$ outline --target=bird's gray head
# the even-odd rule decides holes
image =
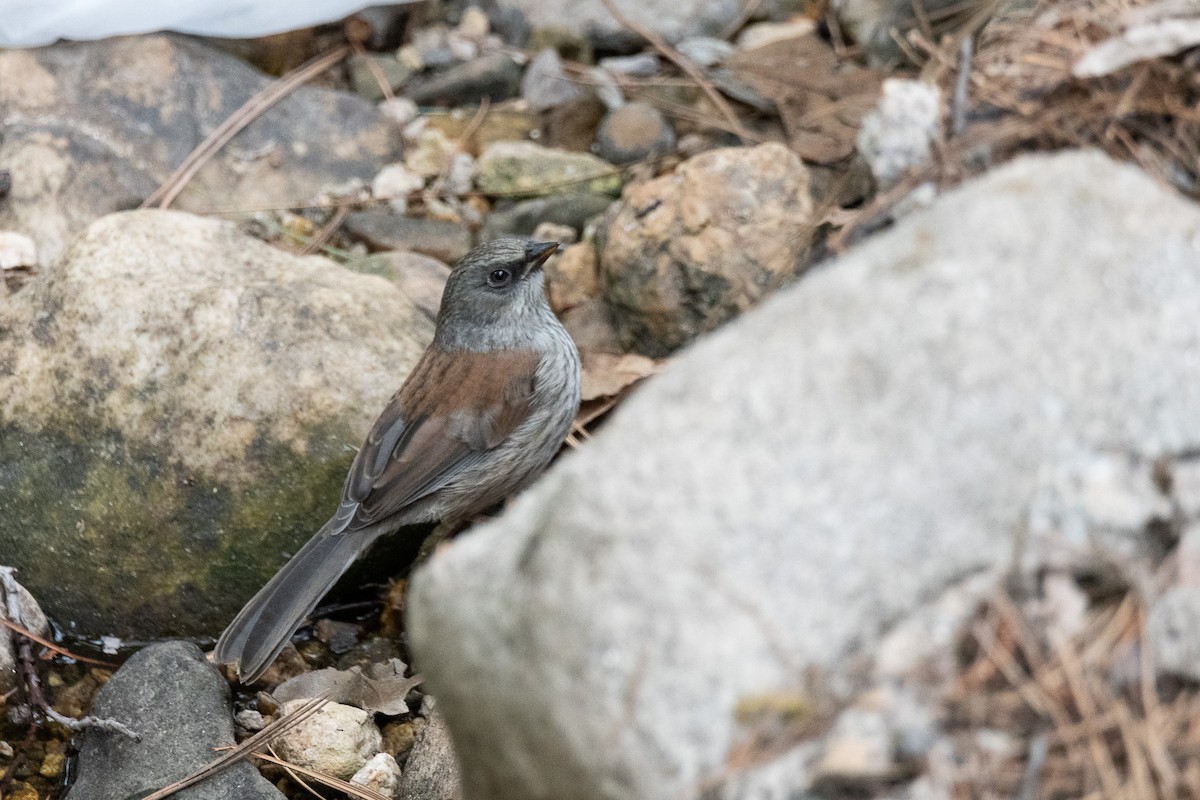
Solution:
[[[553,318],[544,290],[544,277],[541,267],[559,245],[552,242],[529,242],[511,238],[502,238],[487,242],[473,249],[456,264],[446,283],[437,320],[436,342],[445,349],[479,350],[523,347],[536,332],[536,322],[547,317]]]

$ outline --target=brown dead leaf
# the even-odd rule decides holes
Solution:
[[[637,354],[615,354],[600,352],[588,352],[583,355],[582,382],[582,398],[584,402],[616,396],[640,380],[656,372],[660,365],[659,361]]]
[[[813,33],[737,53],[725,62],[738,78],[775,103],[792,149],[807,161],[824,164],[840,161],[854,151],[856,137],[862,118],[878,102],[883,74],[877,71],[858,67],[839,59],[833,49]]]
[[[332,701],[355,706],[372,713],[379,713],[391,716],[407,713],[408,709],[405,699],[411,689],[421,682],[421,676],[405,677],[406,665],[394,657],[386,662],[369,665],[365,668],[354,666],[346,670],[331,668],[306,673],[287,680],[272,693],[275,700],[281,704],[290,700],[326,696]]]

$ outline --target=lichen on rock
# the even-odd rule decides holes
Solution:
[[[350,272],[322,258],[291,256],[240,234],[233,225],[174,212],[112,214],[93,223],[59,260],[0,308],[0,550],[55,619],[77,634],[139,636],[215,634],[236,609],[331,512],[354,448],[432,337],[432,324],[399,289],[382,278]]]

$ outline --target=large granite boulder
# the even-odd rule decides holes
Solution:
[[[385,278],[354,273],[320,257],[298,258],[243,235],[231,224],[177,212],[143,211],[111,215],[92,224],[61,258],[0,306],[0,552],[48,612],[71,633],[142,636],[214,634],[283,561],[282,554],[303,542],[333,510],[353,450],[432,337],[432,322]]]
[[[499,519],[444,548],[414,577],[408,614],[415,661],[445,716],[461,760],[464,797],[574,800],[806,795],[812,788],[802,747],[774,762],[788,778],[780,793],[736,795],[744,773],[773,765],[746,759],[755,708],[837,709],[868,677],[880,637],[927,603],[970,579],[987,583],[1012,563],[1043,476],[1087,453],[1122,453],[1146,466],[1200,449],[1200,210],[1135,169],[1090,152],[1023,158],[947,195],[696,344],[635,394],[586,448],[565,459]]]

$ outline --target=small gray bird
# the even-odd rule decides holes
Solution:
[[[473,249],[455,266],[445,285],[433,342],[373,426],[348,471],[337,512],[245,606],[220,637],[214,654],[219,662],[235,665],[243,684],[257,680],[285,646],[297,628],[350,565],[380,536],[416,523],[461,520],[489,508],[536,477],[554,456],[568,432],[580,403],[580,360],[572,339],[551,311],[544,290],[543,262],[557,249],[557,243],[528,243],[513,239],[498,239]]]

